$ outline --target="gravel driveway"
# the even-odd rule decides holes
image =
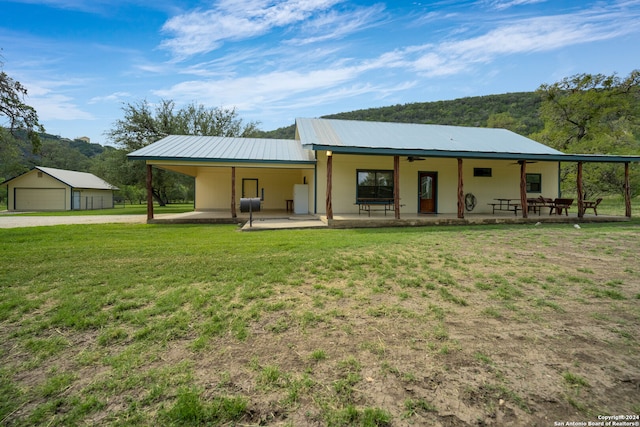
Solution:
[[[97,215],[75,216],[32,216],[10,215],[4,215],[0,214],[0,228],[12,228],[25,227],[44,226],[74,224],[88,224],[111,223],[146,223],[146,215]]]

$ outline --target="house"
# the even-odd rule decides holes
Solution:
[[[101,209],[114,207],[113,192],[119,189],[93,174],[45,167],[36,167],[28,172],[4,182],[0,185],[7,186],[8,190],[8,211],[53,211]]]
[[[454,214],[463,219],[465,213],[493,213],[502,207],[496,199],[510,199],[506,209],[524,217],[528,216],[527,199],[542,196],[549,198],[559,197],[560,179],[559,168],[560,162],[575,162],[580,172],[584,162],[604,162],[625,163],[628,190],[628,163],[640,161],[640,156],[619,156],[566,154],[507,130],[438,125],[301,118],[296,120],[295,140],[283,140],[190,136],[169,136],[128,155],[129,159],[146,160],[148,175],[154,167],[194,176],[195,180],[197,211],[227,211],[234,218],[241,198],[260,198],[263,210],[293,210],[297,213],[319,214],[331,220],[334,214],[371,214],[371,210],[381,210],[400,219],[402,215]],[[583,194],[579,181],[577,194]]]

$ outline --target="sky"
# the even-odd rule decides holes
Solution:
[[[111,146],[107,133],[124,115],[123,106],[146,101],[153,105],[163,100],[173,100],[178,108],[195,103],[210,108],[234,108],[243,122],[258,122],[261,130],[272,130],[293,124],[297,117],[319,117],[324,115],[399,104],[456,99],[465,97],[536,90],[540,85],[583,73],[626,76],[640,65],[640,0],[597,1],[585,0],[496,0],[440,1],[386,0],[377,1],[315,0],[0,0],[0,58],[2,70],[29,90],[24,102],[35,108],[48,133],[68,138],[88,136],[92,142]]]

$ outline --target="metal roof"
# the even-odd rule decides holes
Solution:
[[[36,166],[33,170],[38,170],[67,185],[73,188],[108,190],[118,190],[118,187],[112,185],[100,178],[90,173],[74,171],[45,167]],[[3,185],[17,178],[15,177],[4,182]]]
[[[468,127],[422,124],[325,119],[317,119],[297,118],[296,127],[300,139],[304,147],[314,150],[330,150],[337,153],[399,155],[411,155],[436,157],[489,158],[500,159],[567,161],[608,162],[640,161],[640,156],[622,156],[567,154],[505,129]]]
[[[299,141],[293,140],[205,136],[171,135],[129,154],[129,159],[148,160],[181,160],[215,162],[260,162],[283,163],[315,163],[314,153],[303,148]]]
[[[627,156],[592,154],[566,154],[530,139],[505,129],[465,127],[440,125],[322,119],[297,118],[296,125],[298,140],[178,135],[171,135],[129,154],[128,158],[135,160],[159,160],[201,162],[311,164],[315,163],[314,151],[329,150],[338,153],[378,155],[402,155],[411,156],[553,161],[590,162],[640,162],[640,156]]]

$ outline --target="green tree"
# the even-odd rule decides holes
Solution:
[[[640,102],[640,70],[634,70],[625,78],[620,78],[615,74],[608,76],[601,74],[578,74],[555,83],[541,85],[537,91],[543,100],[540,109],[541,117],[544,121],[544,129],[531,137],[564,152],[573,153],[616,154],[637,154],[640,150],[640,121],[638,113]],[[601,193],[618,192],[622,190],[623,172],[622,165],[606,164],[586,164],[584,171],[585,191],[590,198]],[[574,188],[575,178],[575,165],[565,165],[562,171],[563,187]]]
[[[123,106],[124,118],[116,121],[113,127],[107,134],[110,140],[124,149],[126,153],[139,149],[169,135],[186,135],[247,137],[256,136],[258,129],[258,122],[245,123],[238,116],[236,109],[216,108],[207,108],[201,105],[190,104],[181,109],[176,109],[174,101],[170,100],[162,100],[155,107],[145,100]],[[167,171],[160,170],[153,175],[152,189],[155,200],[162,206],[167,204],[171,198],[182,199],[193,193],[193,181],[182,175]],[[137,185],[145,186],[145,167],[140,161],[134,166]]]
[[[90,172],[102,178],[106,181],[120,188],[127,186],[137,185],[139,180],[139,169],[135,163],[127,161],[127,155],[128,151],[124,149],[110,147],[106,147],[104,151],[93,159]]]
[[[41,166],[78,171],[88,171],[91,163],[89,158],[76,149],[71,148],[69,145],[52,139],[43,139],[40,151],[35,160],[37,165]]]
[[[5,122],[0,125],[9,131],[4,132],[0,132],[0,147],[4,149],[5,146],[16,145],[18,132],[26,132],[27,139],[31,142],[33,152],[37,152],[40,147],[40,142],[39,133],[44,132],[44,128],[39,122],[36,110],[32,107],[24,103],[24,99],[27,95],[27,89],[19,82],[13,79],[3,71],[0,71],[0,119]],[[4,63],[0,61],[0,70]]]
[[[525,130],[525,126],[508,112],[502,112],[500,113],[494,113],[490,114],[487,120],[487,127],[492,128],[501,128],[510,130],[516,133],[522,134]]]
[[[23,151],[26,151],[25,144],[22,140],[14,138],[6,128],[0,126],[0,160],[0,182],[19,175],[28,170],[28,167],[23,164]]]

